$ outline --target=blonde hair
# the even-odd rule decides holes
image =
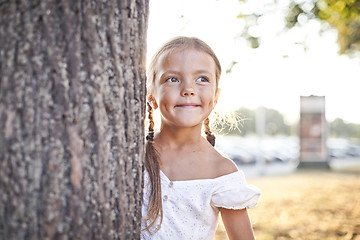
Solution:
[[[148,113],[149,127],[148,131],[146,149],[145,167],[149,175],[151,186],[151,190],[147,216],[144,219],[144,221],[150,221],[149,225],[144,230],[150,229],[155,223],[160,216],[160,228],[163,216],[162,207],[161,190],[160,171],[159,154],[154,146],[154,130],[153,111],[151,105],[148,103]],[[215,63],[216,91],[218,90],[218,85],[221,73],[221,66],[219,61],[213,50],[203,41],[194,37],[185,37],[181,36],[172,39],[159,48],[152,58],[148,69],[147,80],[147,89],[148,93],[153,94],[157,71],[157,65],[161,56],[164,54],[170,54],[172,51],[192,48],[196,50],[204,52],[211,56]],[[209,120],[207,117],[204,122],[204,128],[207,140],[213,147],[215,144],[215,135],[210,131]]]
[[[215,71],[216,83],[216,89],[218,89],[218,85],[221,73],[221,66],[219,61],[217,57],[211,47],[203,41],[197,38],[193,37],[185,37],[181,36],[172,39],[159,48],[157,52],[153,56],[149,65],[147,77],[147,89],[151,94],[154,88],[157,70],[157,65],[161,56],[164,54],[169,54],[175,50],[178,50],[192,48],[196,50],[201,51],[206,53],[212,57],[215,63],[216,67]]]

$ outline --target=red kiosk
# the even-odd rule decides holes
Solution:
[[[300,96],[300,122],[299,126],[300,148],[300,162],[298,168],[329,168],[329,162],[328,153],[326,144],[327,134],[327,124],[325,114],[325,96]]]

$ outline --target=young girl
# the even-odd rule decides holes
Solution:
[[[144,190],[144,200],[142,209],[144,218],[142,225],[141,239],[187,240],[192,239],[213,239],[216,228],[220,211],[229,239],[254,239],[252,228],[247,213],[246,208],[255,206],[260,195],[260,191],[256,188],[247,184],[243,172],[239,171],[234,163],[221,155],[214,149],[215,139],[209,127],[209,115],[216,104],[219,96],[218,84],[221,71],[221,67],[218,59],[210,47],[198,38],[178,37],[164,44],[154,56],[149,67],[148,78],[148,95],[149,131],[147,137]],[[152,111],[159,108],[161,116],[161,124],[160,131],[154,136],[154,125]],[[207,140],[200,135],[203,126]]]

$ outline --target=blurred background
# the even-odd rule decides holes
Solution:
[[[162,43],[175,36],[182,35],[199,37],[211,46],[220,59],[223,70],[220,82],[221,94],[217,107],[217,111],[224,114],[231,112],[237,113],[242,119],[237,127],[231,128],[224,126],[219,127],[216,147],[235,161],[248,177],[250,183],[258,185],[264,192],[258,207],[250,213],[257,239],[360,239],[360,126],[359,95],[360,39],[360,1],[356,0],[200,0],[151,0],[148,33],[148,60]],[[325,98],[324,115],[324,130],[321,135],[325,145],[326,168],[299,168],[301,144],[300,133],[300,96],[320,96]],[[227,239],[221,224],[217,234],[217,239]]]
[[[300,96],[325,96],[325,114],[327,125],[326,142],[330,159],[360,157],[360,112],[357,106],[360,101],[359,87],[360,47],[360,1],[350,0],[337,1],[325,0],[259,0],[255,1],[245,0],[151,0],[150,5],[148,36],[148,60],[162,43],[175,36],[181,35],[198,37],[206,41],[214,50],[222,63],[223,73],[220,82],[221,94],[217,109],[220,113],[236,112],[242,119],[237,128],[230,129],[226,126],[219,127],[221,137],[218,142],[218,147],[240,164],[255,163],[259,149],[264,155],[266,162],[286,162],[299,158],[299,140]],[[264,109],[262,116],[264,120],[261,149],[258,146],[259,129],[255,128],[259,109]]]

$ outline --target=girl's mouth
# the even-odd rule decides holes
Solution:
[[[174,107],[188,108],[200,107],[200,105],[198,104],[194,104],[190,103],[188,104],[183,104],[177,105]]]

